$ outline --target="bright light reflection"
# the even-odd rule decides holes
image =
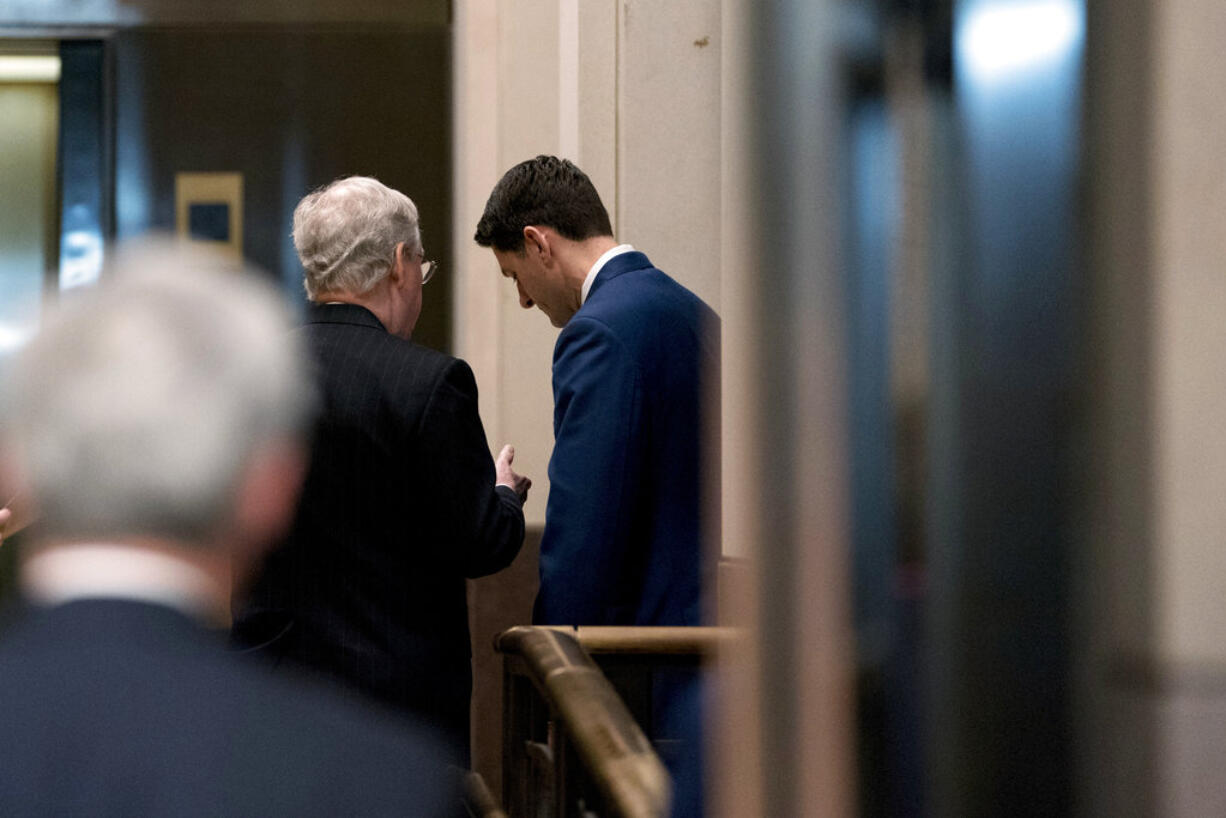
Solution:
[[[99,279],[103,264],[103,245],[100,233],[96,230],[80,229],[64,233],[61,244],[60,289],[66,290],[95,283]]]
[[[20,349],[33,334],[33,330],[0,322],[0,356]]]
[[[58,82],[61,70],[60,58],[56,56],[12,55],[2,55],[0,59],[0,82]]]
[[[958,48],[967,70],[973,78],[986,81],[1008,78],[1040,68],[1065,56],[1081,40],[1082,22],[1079,3],[1074,0],[1021,0],[1007,3],[984,3],[972,8],[964,17],[958,31]]]

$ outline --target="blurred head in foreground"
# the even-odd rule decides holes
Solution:
[[[265,543],[280,533],[293,507],[302,470],[298,441],[310,404],[310,391],[280,301],[250,270],[235,271],[233,262],[162,240],[118,248],[109,274],[97,289],[78,294],[49,321],[13,364],[1,391],[5,466],[40,510],[35,551],[86,542],[169,548],[207,569],[229,590],[229,556],[241,556],[245,565]]]
[[[0,685],[7,706],[0,710],[0,815],[446,815],[457,798],[433,737],[413,725],[333,699],[308,684],[274,678],[225,650],[206,620],[226,613],[233,567],[239,580],[290,517],[303,471],[298,439],[310,404],[303,367],[279,301],[251,271],[233,271],[231,263],[164,243],[117,252],[113,271],[98,288],[77,294],[21,354],[4,386],[4,450],[42,513],[30,549],[24,545],[19,578],[26,605],[15,605],[0,634]]]

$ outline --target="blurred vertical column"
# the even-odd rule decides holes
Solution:
[[[1064,815],[1072,806],[1070,586],[1078,443],[1072,421],[1078,382],[1083,273],[1077,265],[1077,210],[1083,9],[1080,0],[964,0],[954,5],[954,119],[958,142],[960,252],[950,255],[951,268],[936,274],[937,313],[947,324],[934,334],[935,388],[942,394],[934,404],[930,472],[933,482],[929,621],[931,810],[934,815]]]
[[[723,0],[721,11],[722,60],[720,164],[722,173],[720,238],[721,274],[721,474],[720,499],[721,559],[714,621],[754,635],[730,645],[719,658],[717,696],[708,712],[708,802],[712,816],[762,816],[761,716],[757,628],[759,591],[756,557],[761,538],[757,483],[762,477],[761,451],[756,435],[763,406],[757,387],[757,305],[761,260],[758,255],[761,220],[751,153],[756,135],[751,72],[753,49],[751,0]]]
[[[745,384],[757,406],[740,417],[724,417],[728,446],[739,435],[756,451],[742,463],[743,473],[724,480],[738,487],[723,499],[741,510],[754,532],[753,554],[757,567],[757,696],[749,705],[757,709],[760,780],[748,784],[762,794],[758,805],[743,815],[845,816],[853,811],[851,658],[848,566],[844,361],[840,282],[835,244],[839,199],[835,160],[840,104],[834,65],[835,3],[795,1],[753,4],[749,20],[753,61],[750,112],[755,141],[748,188],[756,205],[756,280],[738,295],[746,301],[742,327],[728,327],[724,345],[740,344]],[[740,300],[725,292],[725,303]]]
[[[60,196],[59,290],[64,291],[95,283],[101,274],[104,240],[113,235],[112,131],[104,43],[99,40],[66,40],[59,45],[61,62],[58,171]]]
[[[1080,591],[1085,602],[1080,644],[1082,800],[1085,815],[1226,815],[1226,609],[1221,581],[1226,575],[1226,379],[1223,375],[1226,323],[1226,106],[1221,79],[1226,71],[1226,5],[1188,0],[1120,0],[1089,5],[1087,140],[1092,311],[1090,373],[1086,418],[1093,453],[1085,477],[1087,525]]]

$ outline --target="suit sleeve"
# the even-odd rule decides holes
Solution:
[[[640,370],[630,354],[604,324],[591,319],[573,319],[560,336],[554,362],[555,446],[550,465],[550,488],[540,560],[541,585],[533,615],[537,624],[605,624],[624,619],[637,600],[636,559],[632,552],[636,514],[636,477],[640,474],[643,396]]]
[[[459,359],[450,364],[433,391],[423,415],[420,437],[425,471],[422,482],[427,519],[420,522],[429,529],[429,541],[439,544],[438,561],[471,578],[492,574],[510,564],[523,544],[525,527],[523,511],[517,495],[509,488],[495,486],[495,469],[478,412],[477,387],[470,367]]]

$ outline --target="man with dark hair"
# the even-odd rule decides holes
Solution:
[[[477,228],[476,240],[479,245],[501,251],[522,251],[525,240],[522,227],[529,225],[549,225],[565,239],[580,241],[591,238],[611,238],[613,234],[609,216],[589,178],[571,162],[550,156],[541,156],[533,160],[519,164],[506,173],[487,203],[485,212]]]
[[[704,398],[719,370],[718,317],[698,297],[652,265],[644,254],[614,240],[607,212],[589,178],[569,160],[540,155],[511,168],[493,189],[475,234],[478,245],[491,247],[504,276],[515,282],[523,308],[538,307],[560,331],[553,357],[554,424],[555,444],[549,466],[550,487],[540,559],[540,588],[532,616],[537,624],[594,625],[700,625],[704,582],[702,490],[707,468],[718,465],[703,458]],[[678,779],[678,815],[699,812],[700,787],[687,787],[681,770],[698,755],[698,684],[692,677],[659,687],[654,698],[666,722],[657,730],[683,739],[685,759],[664,757]]]

